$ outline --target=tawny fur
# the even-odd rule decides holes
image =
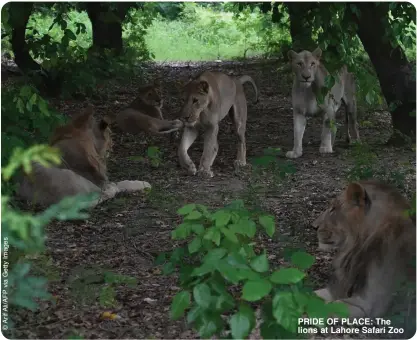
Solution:
[[[390,186],[374,181],[360,181],[349,185],[314,222],[313,226],[318,228],[319,249],[324,250],[336,249],[337,253],[333,262],[334,271],[331,281],[327,288],[315,292],[327,301],[339,300],[346,303],[350,312],[350,317],[383,317],[389,308],[398,282],[405,278],[410,267],[412,259],[415,255],[416,241],[415,217],[408,217],[407,212],[411,207],[398,191]]]
[[[186,85],[185,90],[185,103],[180,114],[185,121],[185,126],[180,146],[178,152],[180,165],[191,175],[199,174],[205,177],[212,177],[213,173],[211,169],[213,163],[217,155],[218,149],[218,144],[217,137],[219,129],[219,124],[228,113],[234,123],[236,133],[238,137],[238,148],[235,166],[246,166],[246,143],[245,138],[247,114],[247,105],[243,87],[243,83],[250,82],[254,88],[256,96],[256,103],[258,100],[258,91],[254,81],[250,76],[245,75],[238,78],[233,78],[225,74],[218,72],[204,72]],[[200,163],[198,170],[188,155],[188,150],[197,138],[200,128],[204,128],[204,148]]]
[[[86,194],[94,192],[100,193],[100,198],[91,203],[91,207],[113,197],[118,193],[124,191],[134,192],[143,190],[150,187],[149,183],[141,181],[124,181],[116,183],[109,183],[107,176],[106,157],[111,148],[111,132],[105,119],[97,123],[93,117],[93,110],[90,105],[86,110],[73,118],[71,122],[64,126],[57,128],[50,140],[50,144],[59,149],[62,155],[62,163],[58,166],[47,168],[34,161],[32,173],[22,178],[17,192],[19,197],[42,206],[47,206],[57,203],[67,196],[72,196],[78,194]]]
[[[292,98],[294,129],[294,143],[293,150],[286,153],[286,157],[291,158],[299,158],[302,154],[302,142],[306,124],[306,117],[321,112],[323,115],[323,124],[321,140],[320,153],[332,153],[335,140],[336,130],[335,118],[338,110],[343,103],[346,109],[345,124],[347,142],[350,143],[352,139],[351,134],[353,135],[353,140],[359,140],[359,136],[357,120],[357,113],[355,93],[355,84],[353,75],[347,71],[346,66],[343,66],[339,71],[334,85],[324,99],[323,104],[317,104],[317,96],[325,84],[325,78],[329,73],[320,61],[322,50],[318,48],[312,52],[304,51],[297,53],[293,51],[289,51],[288,56],[290,60],[294,76],[292,91]]]

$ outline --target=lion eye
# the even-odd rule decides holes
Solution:
[[[197,103],[199,101],[195,98],[193,98],[193,104]]]
[[[315,64],[315,62],[313,62],[312,61],[311,66],[314,66]]]
[[[301,67],[302,66],[302,62],[298,62],[297,65]]]
[[[334,211],[335,209],[335,207],[331,207],[330,212],[330,213]]]

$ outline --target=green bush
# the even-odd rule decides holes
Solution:
[[[47,279],[41,276],[36,276],[31,273],[32,264],[29,258],[42,252],[45,247],[45,226],[52,220],[64,220],[83,219],[89,216],[81,211],[89,206],[91,200],[96,198],[96,194],[91,195],[80,195],[66,198],[57,204],[51,206],[44,211],[36,214],[21,212],[12,207],[10,203],[10,197],[2,195],[1,199],[2,219],[2,290],[2,330],[7,331],[13,327],[11,317],[13,310],[17,308],[26,308],[35,311],[38,307],[38,299],[48,299],[52,296],[47,292]],[[31,172],[31,161],[38,161],[45,165],[49,165],[60,161],[57,151],[46,145],[36,145],[24,151],[16,148],[6,167],[2,169],[2,178],[6,183],[20,167],[26,174]]]
[[[2,100],[1,110],[2,122],[1,140],[2,144],[1,157],[2,164],[8,164],[13,151],[17,148],[25,149],[32,145],[39,143],[47,143],[51,134],[56,127],[65,123],[67,118],[50,108],[46,100],[42,98],[37,90],[32,85],[22,85],[24,86],[15,85],[4,89],[1,94]],[[11,192],[6,188],[10,188],[10,183],[6,183],[2,188],[2,192]]]
[[[307,269],[314,263],[314,257],[304,252],[294,252],[291,258],[292,266],[287,268],[271,268],[266,251],[260,253],[256,251],[256,241],[259,237],[259,227],[272,239],[276,230],[273,216],[250,211],[244,207],[243,201],[238,200],[214,212],[209,211],[205,206],[197,204],[188,204],[177,211],[185,220],[172,232],[172,240],[187,240],[187,245],[175,249],[169,254],[162,253],[157,259],[156,264],[163,264],[163,273],[168,275],[178,271],[181,290],[173,299],[171,306],[171,318],[176,319],[182,317],[187,309],[187,323],[197,330],[202,338],[208,338],[214,335],[224,336],[230,331],[233,338],[246,338],[255,327],[255,313],[253,307],[261,305],[261,321],[260,331],[263,338],[296,338],[298,319],[304,315],[326,318],[330,314],[347,315],[347,307],[339,303],[327,304],[303,285]]]

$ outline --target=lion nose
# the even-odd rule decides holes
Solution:
[[[310,79],[310,75],[305,76],[304,74],[303,77],[306,81],[309,79]]]

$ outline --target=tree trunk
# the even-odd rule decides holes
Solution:
[[[93,40],[93,44],[92,49],[98,51],[105,49],[109,49],[115,52],[115,54],[119,54],[123,51],[122,28],[122,23],[130,7],[134,5],[133,3],[128,3],[124,2],[118,3],[105,3],[96,2],[92,3],[86,3],[86,9],[92,24]]]
[[[284,3],[286,4],[288,10],[290,21],[290,32],[292,40],[292,48],[297,52],[304,50],[313,50],[317,47],[315,43],[312,38],[312,33],[311,26],[312,28],[311,18],[309,16],[311,9],[315,8],[318,4],[314,3],[289,2]]]
[[[10,22],[12,29],[11,43],[13,52],[15,57],[14,60],[22,72],[27,73],[31,71],[40,71],[41,69],[40,65],[34,61],[29,52],[25,37],[26,27],[33,8],[33,3],[29,2],[13,2],[9,4]]]
[[[415,115],[416,103],[416,81],[413,75],[412,68],[400,46],[393,48],[389,40],[385,37],[388,29],[389,29],[388,18],[389,3],[362,3],[355,3],[360,12],[358,17],[355,13],[351,13],[358,26],[358,35],[375,68],[383,94],[390,108],[394,133],[389,142],[397,144],[402,141],[401,134],[415,138],[416,128],[416,119]]]

